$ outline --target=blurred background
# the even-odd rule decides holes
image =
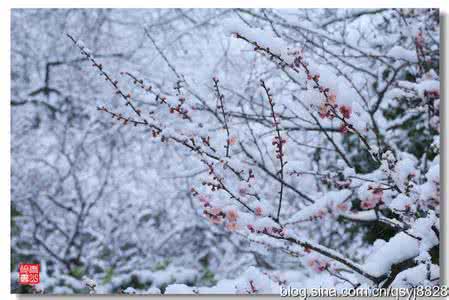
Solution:
[[[213,226],[203,217],[200,205],[192,198],[190,190],[207,171],[202,165],[190,158],[191,152],[176,145],[162,145],[143,129],[127,127],[96,111],[96,106],[105,103],[113,109],[121,110],[122,101],[67,37],[66,32],[82,41],[124,89],[133,90],[133,83],[120,72],[131,72],[166,94],[174,94],[174,86],[182,73],[187,95],[203,105],[206,123],[211,121],[216,103],[211,77],[219,77],[232,124],[243,128],[239,134],[260,141],[259,157],[270,167],[274,156],[270,149],[272,129],[258,87],[260,78],[269,81],[276,98],[292,105],[287,95],[296,92],[298,87],[288,83],[275,66],[227,33],[224,24],[230,20],[238,21],[250,27],[262,28],[284,39],[294,50],[303,51],[310,60],[328,65],[331,71],[347,78],[367,107],[386,94],[384,88],[395,70],[402,79],[413,80],[413,73],[382,56],[398,42],[413,49],[413,38],[406,29],[414,22],[424,25],[437,46],[428,66],[438,72],[438,11],[362,10],[176,9],[13,9],[11,21],[12,61],[11,116],[12,120],[11,149],[12,248],[11,283],[13,293],[31,293],[30,287],[17,285],[17,267],[20,262],[41,264],[41,282],[47,293],[87,293],[81,278],[87,276],[96,280],[106,292],[117,293],[130,286],[143,291],[155,287],[163,290],[168,284],[177,283],[199,286],[212,286],[220,279],[234,278],[251,265],[299,281],[309,274],[295,258],[275,249],[251,246],[247,240],[218,226]],[[322,176],[312,175],[325,170],[335,170],[341,164],[329,141],[304,119],[305,114],[299,106],[292,106],[298,114],[285,118],[288,139],[295,149],[289,152],[289,160],[302,170],[312,170],[313,174],[290,179],[291,184],[306,193],[330,188],[331,183]],[[380,225],[360,224],[350,226],[342,219],[330,219],[325,222],[314,222],[301,229],[305,235],[356,260],[362,259],[379,235],[388,236],[394,234]],[[399,124],[390,131],[389,140],[418,157],[435,155],[427,146],[440,134],[431,128],[416,126],[419,117],[410,122]],[[373,164],[354,138],[335,136],[360,173],[373,171]],[[383,122],[376,124],[382,131],[392,125],[389,120],[400,118],[404,113],[403,104],[386,99],[379,107]],[[261,176],[260,193],[265,199],[275,194],[276,182],[261,170],[255,170]],[[286,215],[304,204],[293,191],[286,191]],[[149,112],[155,104],[134,90],[137,105]],[[330,123],[326,125],[333,137],[339,129]],[[354,48],[363,50],[354,55]]]

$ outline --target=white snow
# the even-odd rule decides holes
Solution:
[[[416,50],[410,50],[406,49],[401,46],[394,46],[388,53],[387,55],[397,59],[400,59],[405,60],[410,62],[415,63],[418,61],[416,54]]]

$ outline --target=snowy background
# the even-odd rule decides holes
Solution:
[[[13,293],[80,293],[279,293],[280,286],[353,288],[434,286],[439,284],[439,95],[439,10],[426,9],[378,9],[374,10],[296,9],[283,10],[263,9],[12,9],[11,132],[12,265],[11,284]],[[41,285],[34,287],[17,285],[19,262],[41,263]]]

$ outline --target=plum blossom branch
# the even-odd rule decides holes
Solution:
[[[319,253],[336,261],[341,263],[352,270],[365,277],[377,284],[381,283],[382,281],[386,279],[386,275],[379,276],[375,276],[369,273],[362,269],[362,267],[348,259],[337,253],[320,245],[313,243],[305,241],[300,240],[290,236],[285,236],[277,235],[270,233],[266,232],[265,234],[275,239],[284,240],[288,241],[295,244],[299,245],[307,249],[310,249]]]
[[[148,122],[142,115],[141,110],[136,107],[131,101],[131,94],[125,94],[118,86],[118,81],[111,78],[109,74],[104,71],[103,65],[98,63],[93,56],[88,48],[87,48],[81,43],[74,39],[69,33],[66,34],[73,43],[81,50],[81,54],[83,54],[88,60],[92,62],[93,67],[97,68],[99,71],[101,76],[103,76],[107,82],[108,82],[112,85],[116,92],[118,94],[125,100],[126,106],[130,106],[131,108],[137,116],[143,118],[144,122]]]
[[[286,141],[281,135],[281,131],[279,125],[279,121],[276,116],[274,109],[275,104],[273,100],[272,94],[270,92],[270,88],[268,88],[263,80],[260,80],[262,88],[263,88],[267,96],[271,112],[272,122],[276,132],[276,136],[273,139],[272,143],[276,148],[276,157],[280,163],[280,169],[277,173],[280,178],[281,185],[279,195],[278,209],[277,210],[276,219],[279,220],[281,209],[283,197],[284,185],[284,167],[287,162],[284,162],[284,145]]]
[[[219,83],[219,79],[215,77],[213,79],[215,92],[219,103],[217,106],[221,111],[222,113],[224,129],[225,129],[227,135],[225,148],[226,150],[226,157],[229,158],[229,153],[231,142],[229,127],[227,121],[226,114],[224,106],[224,97],[222,93],[220,91],[218,83]]]

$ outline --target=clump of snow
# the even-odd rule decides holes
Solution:
[[[237,294],[275,294],[279,293],[279,285],[271,280],[268,276],[259,270],[254,267],[250,267],[244,274],[241,278],[237,280],[235,284]]]
[[[161,294],[161,292],[159,288],[153,287],[151,288],[150,288],[147,290],[146,290],[145,294]]]
[[[430,274],[430,280],[434,279],[439,278],[440,274],[440,270],[439,266],[435,265],[434,264],[430,265],[430,270],[427,270],[427,264],[420,264],[416,266],[405,270],[398,274],[394,280],[391,285],[392,288],[410,288],[418,286],[429,286],[428,277]],[[432,285],[436,285],[440,281],[433,281]]]
[[[419,244],[417,240],[401,232],[396,235],[392,238],[386,244],[376,251],[373,255],[369,256],[364,266],[364,268],[372,274],[376,276],[380,276],[388,272],[392,265],[413,257],[419,254]]]
[[[439,92],[440,90],[440,81],[438,80],[424,80],[416,84],[416,89],[420,97],[424,97],[425,92],[435,91]]]
[[[406,49],[401,46],[394,46],[388,53],[387,55],[393,58],[405,60],[414,63],[416,63],[418,60],[416,53],[416,50],[410,50]]]
[[[195,289],[184,284],[173,284],[166,287],[165,294],[196,294]]]
[[[399,194],[388,206],[393,209],[400,210],[400,211],[408,209],[410,209],[413,203],[413,202],[412,198],[407,196],[404,194]]]
[[[394,168],[394,172],[391,173],[392,178],[396,184],[401,190],[405,189],[408,182],[413,178],[419,175],[420,174],[417,174],[416,162],[416,158],[415,158],[408,155],[407,156],[397,162]]]
[[[83,276],[82,278],[83,282],[87,287],[91,288],[95,288],[97,284],[96,283],[94,280],[86,276]]]
[[[125,294],[127,294],[132,295],[137,293],[137,292],[134,288],[130,287],[126,288],[123,292]]]
[[[386,243],[368,257],[363,267],[368,272],[376,276],[380,276],[387,273],[393,265],[414,257],[418,256],[423,249],[421,244],[424,244],[424,249],[427,250],[439,243],[438,239],[430,228],[434,223],[433,218],[421,218],[417,220],[409,231],[410,233],[418,236],[421,240],[411,236],[403,232],[400,232],[393,237]]]
[[[290,53],[292,50],[285,42],[284,40],[277,37],[265,30],[257,28],[250,28],[248,25],[237,19],[238,20],[227,20],[224,25],[225,32],[229,34],[235,34],[237,33],[250,40],[256,42],[260,45],[266,48],[270,48],[270,51],[279,56],[289,64],[293,63],[294,57]]]

